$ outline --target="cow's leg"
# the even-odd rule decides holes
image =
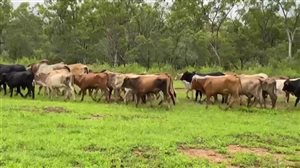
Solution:
[[[81,95],[82,93],[81,101],[85,100],[84,99],[84,97],[86,93],[86,89],[82,89],[81,91],[82,91]]]
[[[214,96],[214,103],[217,102],[218,102],[218,98],[217,94],[215,95]]]
[[[231,108],[233,104],[237,101],[237,97],[232,95],[230,96],[232,97],[229,102],[228,107]]]
[[[290,102],[289,101],[289,95],[291,95],[287,92],[285,92],[286,99],[286,103]]]
[[[8,94],[7,93],[7,85],[4,83],[3,85],[4,95]]]
[[[25,96],[22,94],[21,89],[20,87],[17,87],[17,94],[18,92],[21,96],[22,97],[24,98]]]
[[[70,89],[70,99],[72,96],[73,101],[75,101],[76,100],[75,95],[75,89],[71,84]]]
[[[275,108],[277,99],[277,95],[273,93],[271,94],[269,94],[272,102],[272,108]]]
[[[251,105],[251,96],[247,96],[247,107],[250,107]]]
[[[199,96],[199,102],[201,103],[203,95],[204,94],[200,91],[198,92]]]
[[[130,91],[128,89],[125,93],[124,98],[124,103],[127,104],[128,102],[128,96]]]
[[[44,86],[40,85],[38,91],[38,95],[40,95],[40,93],[43,87]]]
[[[167,101],[167,109],[170,109],[171,98],[169,94],[166,92],[164,94],[164,100]]]
[[[63,93],[64,97],[64,101],[66,101],[68,99],[69,95],[69,88],[67,87],[63,87],[63,89],[64,95]]]
[[[35,87],[34,86],[30,86],[31,89],[32,99],[35,99]]]
[[[53,92],[55,92],[55,88],[51,87],[50,90],[50,99],[53,100],[53,97],[55,93]]]
[[[174,106],[176,103],[175,96],[170,90],[169,94],[172,100]]]
[[[142,103],[145,104],[146,104],[146,95],[145,95],[141,97]],[[151,98],[150,97],[150,99],[151,99]]]
[[[300,97],[297,97],[296,102],[295,100],[295,105],[294,106],[296,107],[300,99]]]
[[[137,97],[136,103],[136,107],[138,107],[139,101],[140,103],[141,95],[140,94],[136,94],[136,99]]]
[[[113,89],[114,88],[107,88],[109,89],[108,93],[108,97],[109,103],[111,101],[111,97]]]
[[[190,89],[187,89],[186,92],[186,98],[189,99],[190,99],[189,95]]]
[[[10,97],[12,97],[13,93],[13,87],[9,87],[10,91]]]
[[[198,95],[199,91],[197,90],[196,90],[195,95],[195,99],[196,103],[198,99]]]
[[[210,102],[211,95],[208,95],[207,93],[206,100],[206,110],[208,107],[208,105]]]

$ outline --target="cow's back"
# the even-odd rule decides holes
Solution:
[[[209,93],[213,95],[216,94],[239,94],[240,91],[242,86],[241,87],[241,82],[239,78],[235,76],[231,75],[229,75],[225,76],[216,78],[208,78],[204,85],[204,88],[206,92],[211,92]]]

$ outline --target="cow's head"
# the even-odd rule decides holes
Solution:
[[[84,73],[87,74],[90,72],[88,68],[89,67],[84,67],[83,70],[84,68]]]
[[[294,90],[293,85],[291,85],[291,82],[288,78],[284,83],[283,89],[281,90],[285,91],[290,92]]]
[[[276,87],[276,81],[273,79],[269,78],[263,79],[265,78],[259,78],[260,81],[262,86],[262,89],[266,91],[269,90],[270,90],[270,91],[275,89]]]
[[[0,83],[5,83],[6,82],[6,78],[7,74],[6,73],[2,73],[1,75],[0,73]]]
[[[197,72],[191,72],[185,71],[187,72],[184,72],[180,79],[180,80],[184,80],[190,82],[191,82],[192,78],[196,73]]]
[[[49,61],[46,59],[44,59],[40,61],[40,64],[49,64]]]

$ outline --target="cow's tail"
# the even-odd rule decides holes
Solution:
[[[171,97],[173,104],[174,106],[176,103],[176,97],[177,97],[175,89],[173,84],[173,80],[171,76],[169,75],[168,74],[169,80],[169,93]]]

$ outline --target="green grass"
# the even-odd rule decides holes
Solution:
[[[243,167],[256,166],[270,167],[274,166],[285,167],[291,162],[299,165],[300,135],[300,108],[292,108],[292,102],[287,110],[281,108],[277,110],[252,108],[248,109],[244,107],[225,111],[217,105],[205,109],[205,106],[186,99],[184,90],[180,90],[178,104],[169,110],[165,110],[165,107],[156,107],[152,108],[148,105],[141,105],[138,109],[132,104],[127,105],[114,103],[94,102],[86,97],[86,101],[80,103],[77,96],[77,102],[64,102],[61,98],[50,102],[47,97],[37,96],[36,100],[24,99],[17,97],[12,98],[2,96],[0,102],[1,118],[0,166],[7,167],[225,167],[228,163],[219,164],[200,158],[187,156],[180,151],[181,147],[190,148],[212,149],[224,154],[228,153],[227,149],[228,145],[233,144],[250,147],[260,147],[269,149],[271,153],[280,153],[285,155],[286,161],[279,164],[272,159],[264,159],[254,154],[239,154],[232,156],[231,164]],[[60,113],[52,112],[60,109]],[[178,88],[180,83],[175,84]]]

